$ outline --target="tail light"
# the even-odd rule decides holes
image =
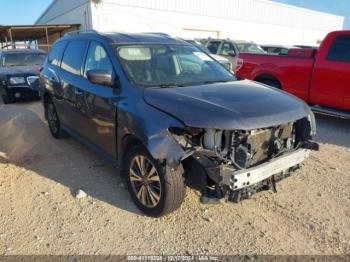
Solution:
[[[236,72],[242,68],[244,64],[244,60],[242,58],[238,58],[236,61],[236,66],[235,70]]]

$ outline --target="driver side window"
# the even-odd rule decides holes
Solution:
[[[91,42],[86,59],[85,65],[84,74],[86,77],[86,72],[90,70],[105,70],[112,74],[113,72],[113,66],[110,60],[106,51],[103,46],[96,42]]]

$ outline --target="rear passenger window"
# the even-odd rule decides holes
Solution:
[[[209,43],[207,47],[212,54],[216,54],[218,51],[219,45],[220,47],[220,42],[218,41],[213,41]]]
[[[51,64],[55,65],[59,65],[61,59],[65,48],[67,43],[66,41],[63,41],[59,42],[53,46],[48,56],[48,62]]]
[[[81,69],[85,54],[87,46],[88,41],[73,41],[68,44],[68,45],[65,52],[63,57],[61,67],[65,70],[73,74],[80,75],[81,71]]]
[[[340,35],[335,38],[335,39],[331,47],[330,48],[327,58],[328,60],[344,62],[350,62],[350,36],[348,35]]]

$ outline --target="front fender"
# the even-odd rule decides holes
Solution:
[[[182,158],[185,154],[184,150],[181,147],[175,140],[169,131],[170,127],[184,128],[184,124],[173,117],[145,103],[143,99],[134,94],[123,97],[118,106],[117,129],[117,134],[118,138],[121,138],[131,135],[143,144],[148,150],[155,160],[164,161],[171,167],[177,167],[180,163]],[[129,150],[123,147],[122,140],[118,139],[118,158],[122,160],[125,154],[124,150]]]

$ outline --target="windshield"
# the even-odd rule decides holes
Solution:
[[[207,55],[193,46],[185,45],[171,45],[149,44],[143,45],[126,45],[117,47],[117,54],[124,70],[130,80],[135,84],[141,86],[184,86],[202,84],[206,84],[218,82],[225,82],[237,80],[236,77]]]
[[[236,45],[240,53],[247,53],[262,54],[266,54],[266,53],[261,47],[256,44],[252,43],[237,43]]]
[[[10,54],[4,54],[1,60],[3,60],[1,62],[2,66],[7,67],[20,66],[41,65],[42,65],[44,61],[46,56],[45,54],[31,53],[14,53]]]

